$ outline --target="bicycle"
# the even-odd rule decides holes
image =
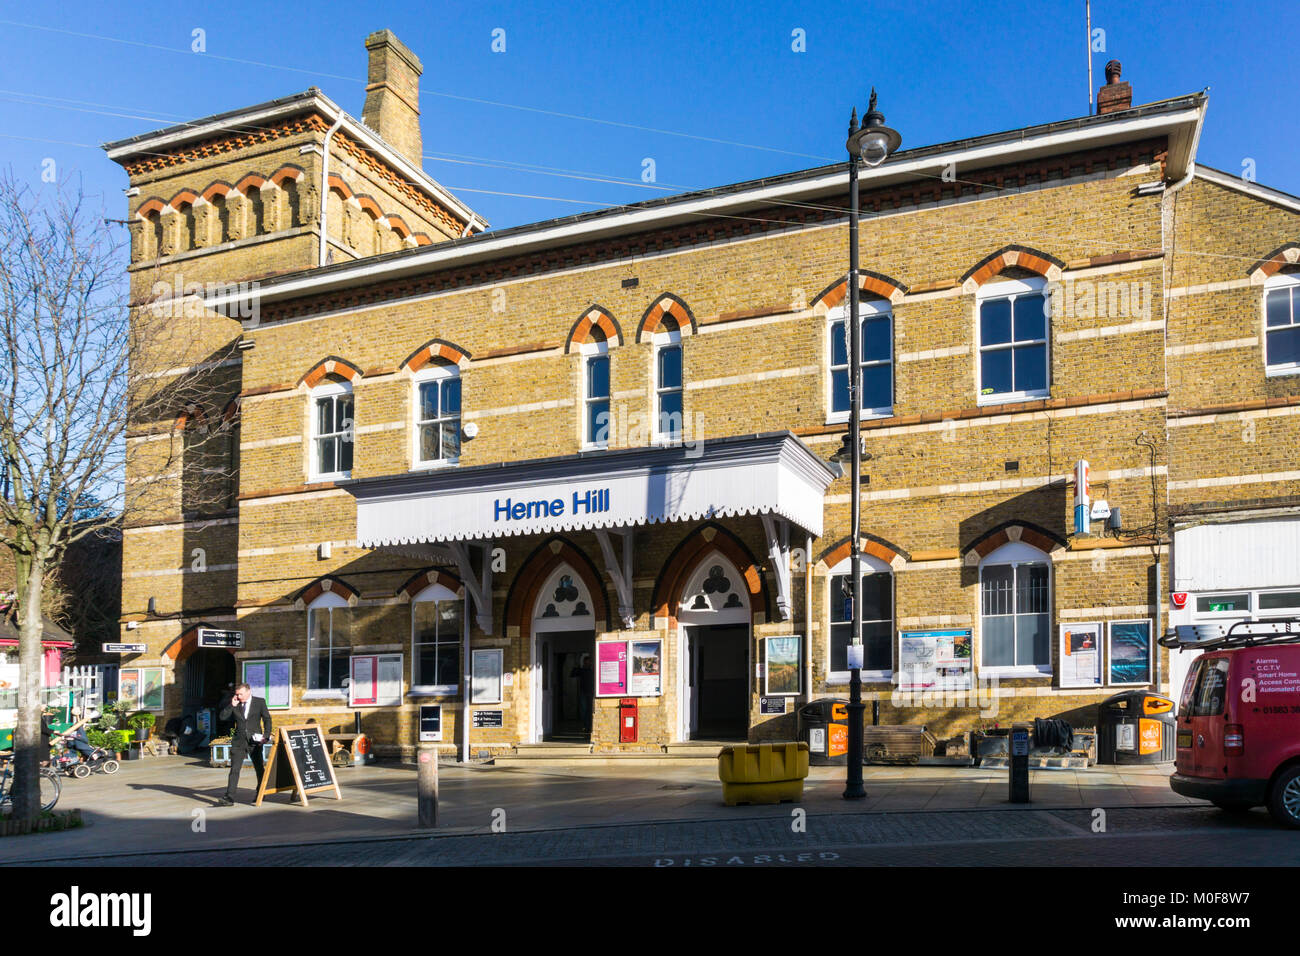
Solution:
[[[52,810],[57,803],[61,793],[61,781],[57,772],[51,767],[41,767],[39,776],[41,809],[43,812]],[[0,755],[0,814],[5,814],[11,811],[12,807],[11,793],[13,772],[13,754]]]

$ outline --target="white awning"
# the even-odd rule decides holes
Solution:
[[[1194,592],[1232,589],[1284,587],[1300,584],[1300,517],[1293,516],[1259,520],[1205,524],[1177,530],[1174,536],[1174,590]]]
[[[572,456],[424,472],[349,482],[346,487],[357,498],[357,541],[361,547],[376,548],[428,543],[485,540],[508,536],[552,533],[748,515],[772,515],[784,518],[816,537],[823,532],[823,495],[836,474],[790,432],[702,441],[692,445],[590,452]]]

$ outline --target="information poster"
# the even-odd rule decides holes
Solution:
[[[502,697],[503,650],[499,649],[481,649],[472,651],[471,682],[471,703],[501,703]]]
[[[349,700],[351,706],[387,706],[401,704],[403,659],[402,654],[385,654],[381,655],[356,655],[351,658],[351,679],[349,685]]]
[[[766,651],[765,685],[767,694],[775,696],[789,696],[798,695],[801,691],[801,636],[774,636],[765,639]]]
[[[118,699],[129,704],[132,709],[155,711],[163,710],[163,667],[149,667],[147,668],[125,668],[120,671]]]
[[[1102,626],[1101,622],[1078,622],[1060,625],[1060,686],[1064,688],[1079,688],[1100,686],[1102,682],[1101,651]]]
[[[941,690],[969,690],[972,685],[972,630],[965,629],[915,630],[899,630],[899,690],[908,691]]]
[[[349,686],[349,706],[361,706],[377,704],[377,689],[375,677],[376,657],[372,655],[351,657],[351,678]]]
[[[608,641],[596,643],[597,661],[596,690],[597,696],[625,696],[629,694],[628,685],[628,641]]]
[[[290,708],[290,686],[291,662],[288,658],[275,660],[243,661],[243,681],[249,684],[253,695],[266,699],[268,710]]]
[[[1151,682],[1151,623],[1149,619],[1129,621],[1113,621],[1109,623],[1109,646],[1108,650],[1109,684],[1143,684]]]
[[[662,691],[662,640],[657,640],[631,641],[631,670],[629,695],[639,697],[661,696]]]

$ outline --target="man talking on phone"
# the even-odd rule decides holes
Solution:
[[[252,696],[250,684],[242,683],[237,686],[229,704],[222,708],[219,714],[220,719],[224,721],[233,719],[235,723],[231,741],[230,756],[231,761],[227,789],[218,806],[233,806],[239,778],[245,757],[251,757],[256,778],[255,789],[260,787],[264,766],[262,743],[270,739],[272,727],[270,714],[264,699]]]

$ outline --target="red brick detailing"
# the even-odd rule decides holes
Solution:
[[[862,553],[870,555],[888,564],[892,564],[895,558],[901,557],[908,561],[909,556],[889,543],[877,538],[863,534],[862,539]],[[826,550],[819,559],[830,569],[851,556],[851,540],[847,536],[836,544]]]
[[[507,597],[504,616],[506,627],[518,627],[521,639],[527,640],[531,635],[532,610],[536,605],[541,589],[552,572],[561,565],[566,564],[580,577],[592,598],[594,619],[598,630],[609,628],[608,607],[603,581],[597,568],[587,556],[564,538],[553,537],[540,544],[526,560]],[[551,544],[559,542],[559,550],[553,550]]]
[[[234,135],[226,134],[178,148],[169,152],[153,152],[148,155],[132,159],[121,164],[131,177],[185,163],[197,159],[212,157],[309,130],[325,133],[329,126],[320,115],[311,114],[276,125],[254,130],[246,130]]]
[[[286,165],[274,172],[269,178],[271,182],[278,186],[283,187],[284,181],[297,181],[303,176],[303,169],[294,166]]]
[[[666,293],[657,298],[644,314],[637,329],[636,342],[643,342],[665,326],[664,317],[668,314],[675,320],[682,335],[694,334],[697,330],[697,324],[695,318],[683,300],[671,293]]]
[[[904,294],[908,291],[907,287],[887,276],[871,272],[859,271],[859,291],[870,298],[881,298],[892,301],[895,295]],[[812,306],[825,305],[828,309],[837,307],[846,299],[848,291],[847,276],[837,280],[821,292],[813,301]]]
[[[415,373],[436,360],[445,361],[464,368],[469,362],[471,357],[469,352],[452,343],[439,339],[433,339],[419,347],[402,362],[400,367]]]
[[[226,197],[232,190],[228,183],[221,182],[214,182],[205,189],[202,194],[202,198],[207,202],[211,202],[218,197]]]
[[[359,195],[355,197],[361,209],[367,213],[372,219],[377,220],[384,218],[384,213],[374,199],[367,195]]]
[[[330,191],[337,193],[345,200],[352,198],[353,192],[343,179],[336,174],[330,174],[328,178],[328,184]]]
[[[597,304],[588,310],[574,323],[565,344],[565,352],[569,353],[577,350],[583,345],[596,340],[593,330],[598,328],[604,335],[604,339],[612,347],[624,344],[620,326],[609,311]]]
[[[1289,266],[1295,266],[1299,263],[1290,261],[1286,257],[1286,253],[1290,250],[1300,250],[1300,244],[1290,242],[1279,247],[1251,267],[1249,274],[1253,277],[1257,275],[1265,279],[1274,275]]]
[[[163,649],[162,654],[177,663],[187,658],[198,648],[197,639],[197,633],[200,628],[208,628],[213,626],[206,622],[201,622],[186,629]]]
[[[459,597],[463,597],[463,584],[457,577],[436,568],[417,573],[396,590],[396,596],[404,596],[408,602],[428,586],[440,584],[447,588]]]
[[[338,595],[352,605],[359,596],[358,591],[337,577],[329,576],[323,576],[302,590],[294,599],[295,606],[302,609],[308,606],[323,594],[328,592]]]
[[[156,214],[160,214],[166,207],[162,200],[155,198],[150,198],[137,209],[136,216],[141,219],[146,219]]]
[[[394,214],[387,217],[389,227],[403,239],[410,237],[412,233],[411,229],[399,215]]]
[[[653,616],[666,618],[673,627],[676,623],[676,610],[680,604],[687,581],[696,568],[714,551],[720,552],[731,561],[743,578],[749,595],[751,612],[767,612],[767,603],[762,576],[756,561],[745,546],[729,531],[717,524],[709,523],[695,529],[679,544],[663,567],[656,582],[651,607]],[[715,533],[711,541],[703,536],[704,528],[712,528]]]
[[[246,195],[249,190],[253,188],[260,190],[265,186],[266,180],[258,174],[249,172],[242,177],[234,186],[234,190]]]
[[[361,377],[361,371],[359,367],[341,358],[334,356],[330,356],[320,362],[310,370],[300,379],[298,384],[313,388],[328,376],[333,375],[349,381],[355,381]]]
[[[176,210],[180,210],[183,206],[192,205],[199,199],[198,195],[191,190],[187,189],[183,189],[168,201],[167,206]]]
[[[1020,528],[1019,540],[1046,553],[1050,553],[1054,549],[1065,546],[1065,542],[1039,528],[1024,523],[1011,523],[987,532],[962,551],[964,557],[973,550],[981,560],[1003,545],[1009,543],[1012,539],[1008,531],[1013,528]]]
[[[421,232],[414,235],[415,244],[419,246],[429,245],[433,243],[433,240],[425,233]]]
[[[983,260],[961,277],[962,285],[968,280],[973,280],[976,286],[982,285],[1012,265],[1029,270],[1045,277],[1053,266],[1059,269],[1065,267],[1065,262],[1041,251],[1013,244],[1004,247]],[[1008,253],[1018,253],[1016,257]]]

